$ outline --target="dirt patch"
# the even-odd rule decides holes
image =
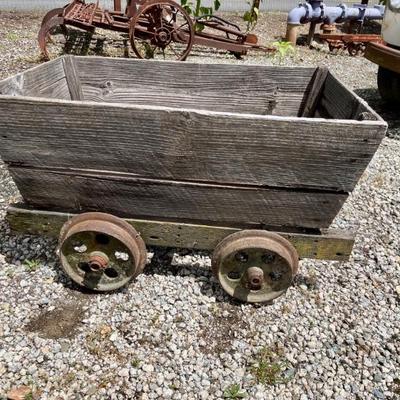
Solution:
[[[248,324],[244,319],[237,307],[235,307],[229,304],[224,304],[215,308],[212,316],[204,321],[204,329],[199,333],[198,337],[204,341],[206,345],[201,347],[202,354],[218,354],[229,351],[234,340],[243,337],[242,333],[249,328]]]
[[[26,326],[26,330],[30,332],[35,332],[39,334],[39,336],[50,339],[56,339],[70,337],[74,335],[77,327],[84,317],[84,311],[81,304],[75,302],[73,303],[68,303],[62,304],[50,311],[44,311],[37,317],[29,322]]]

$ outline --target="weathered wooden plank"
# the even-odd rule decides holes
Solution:
[[[73,56],[66,56],[62,58],[66,79],[70,93],[71,100],[84,100],[82,89],[80,81],[75,64],[75,60]]]
[[[223,239],[230,234],[238,231],[238,228],[201,225],[182,223],[150,220],[126,219],[139,232],[147,245],[156,246],[212,250]],[[328,232],[318,235],[295,233],[277,233],[290,240],[298,252],[300,258],[325,259],[339,261],[347,261],[351,253],[354,241],[354,234],[346,232]],[[74,214],[58,212],[31,210],[26,208],[22,204],[7,208],[7,219],[13,232],[20,234],[48,235],[54,237],[58,237],[62,226],[66,221],[72,218]]]
[[[0,130],[7,133],[0,136],[0,154],[5,162],[35,167],[45,166],[70,168],[95,169],[134,173],[141,177],[237,184],[251,184],[271,187],[306,188],[349,192],[353,188],[375,152],[386,131],[386,124],[382,121],[337,121],[317,119],[245,115],[204,111],[180,110],[163,107],[113,105],[109,104],[83,103],[14,98],[0,96]]]
[[[359,119],[359,115],[363,112],[368,112],[372,114],[377,121],[382,119],[370,108],[366,102],[357,96],[347,88],[330,73],[328,73],[320,100],[317,108],[319,112],[315,115],[328,118],[345,119]]]
[[[316,68],[283,68],[248,65],[244,66],[236,65],[177,63],[179,62],[144,62],[140,60],[113,59],[93,57],[75,57],[85,99],[90,101],[156,105],[180,108],[190,108],[228,112],[247,113],[265,115],[278,115],[297,116],[302,104],[307,97],[308,84]]]
[[[0,95],[21,96],[30,96],[44,98],[56,98],[69,100],[70,96],[64,71],[62,59],[58,59],[42,64],[38,66],[4,80],[0,82]]]
[[[268,189],[246,186],[233,186],[180,182],[167,180],[141,179],[131,174],[116,174],[87,171],[67,171],[11,167],[9,170],[26,203],[37,208],[63,210],[72,212],[100,210],[126,217],[133,217],[178,220],[205,221],[217,224],[226,224],[241,227],[258,227],[262,226],[277,227],[283,231],[283,227],[316,229],[328,227],[346,199],[346,194]]]
[[[302,112],[301,115],[303,117],[313,117],[319,101],[322,95],[322,90],[329,72],[328,68],[322,67],[318,67],[315,72],[312,79],[311,85],[311,89],[309,93]]]

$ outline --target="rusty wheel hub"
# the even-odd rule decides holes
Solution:
[[[292,280],[298,269],[298,255],[291,243],[279,235],[270,232],[259,230],[244,230],[228,236],[216,247],[212,259],[212,265],[213,271],[225,291],[232,296],[244,301],[253,302],[265,302],[270,301],[283,294],[291,284]]]
[[[157,45],[161,46],[165,46],[166,45],[172,40],[170,32],[167,28],[160,28],[156,30],[155,36]]]
[[[146,0],[136,14],[129,22],[129,35],[132,49],[138,58],[170,59],[182,61],[186,59],[192,48],[194,41],[194,30],[193,21],[184,8],[172,0]]]
[[[106,291],[118,289],[142,272],[147,259],[145,244],[135,229],[125,221],[112,215],[101,213],[84,213],[76,216],[67,222],[63,227],[60,234],[58,252],[63,268],[70,278],[80,285],[99,291]]]

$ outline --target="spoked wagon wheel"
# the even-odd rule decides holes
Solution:
[[[261,230],[244,230],[230,235],[220,242],[214,251],[212,259],[212,265],[213,271],[225,291],[230,295],[240,300],[250,302],[268,302],[283,294],[291,284],[292,280],[298,269],[298,254],[292,244],[280,235]]]
[[[64,18],[59,15],[51,15],[50,13],[57,10],[52,10],[44,17],[42,25],[38,35],[38,40],[40,48],[44,58],[48,60],[53,56],[58,56],[60,53],[60,47],[66,44],[68,36],[68,30],[64,23]]]
[[[194,37],[194,28],[192,20],[186,11],[179,5],[171,0],[151,0],[146,2],[138,11],[136,15],[131,19],[129,35],[132,48],[138,58],[147,59],[153,58],[160,59],[185,60],[192,49]]]
[[[96,291],[108,291],[117,289],[123,286],[143,271],[147,258],[146,248],[143,240],[134,228],[125,221],[109,214],[93,212],[77,215],[63,225],[60,235],[58,251],[64,270],[71,279],[80,285]]]

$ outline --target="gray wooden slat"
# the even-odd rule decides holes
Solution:
[[[351,191],[375,152],[386,131],[386,124],[382,121],[337,121],[317,119],[268,117],[175,109],[145,106],[133,106],[26,99],[0,96],[0,128],[5,134],[0,136],[0,154],[5,162],[38,167],[42,166],[104,170],[134,173],[142,177],[239,184],[250,184],[273,187],[308,188],[337,191]]]
[[[75,57],[76,63],[82,85],[83,94],[86,100],[124,103],[131,104],[142,104],[201,109],[216,111],[247,113],[266,115],[279,115],[296,116],[307,96],[308,87],[315,68],[283,68],[245,65],[197,64],[173,62],[144,62],[140,60],[112,59],[91,57]]]
[[[313,76],[311,83],[311,89],[309,93],[302,112],[301,115],[303,117],[313,117],[318,104],[318,102],[322,95],[322,90],[324,86],[329,70],[324,67],[318,67]]]
[[[353,119],[357,120],[359,116],[362,112],[370,112],[378,119],[377,115],[366,105],[367,104],[349,90],[330,73],[328,73],[318,107],[319,115],[329,118],[344,119]]]
[[[28,96],[44,98],[55,98],[59,99],[70,100],[70,95],[64,71],[62,58],[60,58],[49,62],[28,70],[22,73],[18,74],[0,82],[0,95],[23,96]]]
[[[70,93],[71,100],[84,100],[81,84],[77,71],[75,63],[75,60],[73,56],[66,56],[62,58],[66,79]]]
[[[344,194],[266,189],[252,187],[186,183],[182,182],[141,179],[125,175],[85,172],[57,171],[12,167],[10,172],[26,203],[31,206],[46,209],[79,212],[92,210],[109,212],[119,216],[174,220],[197,221],[203,223],[224,224],[241,227],[258,227],[263,226],[318,229],[328,227],[348,196]]]

